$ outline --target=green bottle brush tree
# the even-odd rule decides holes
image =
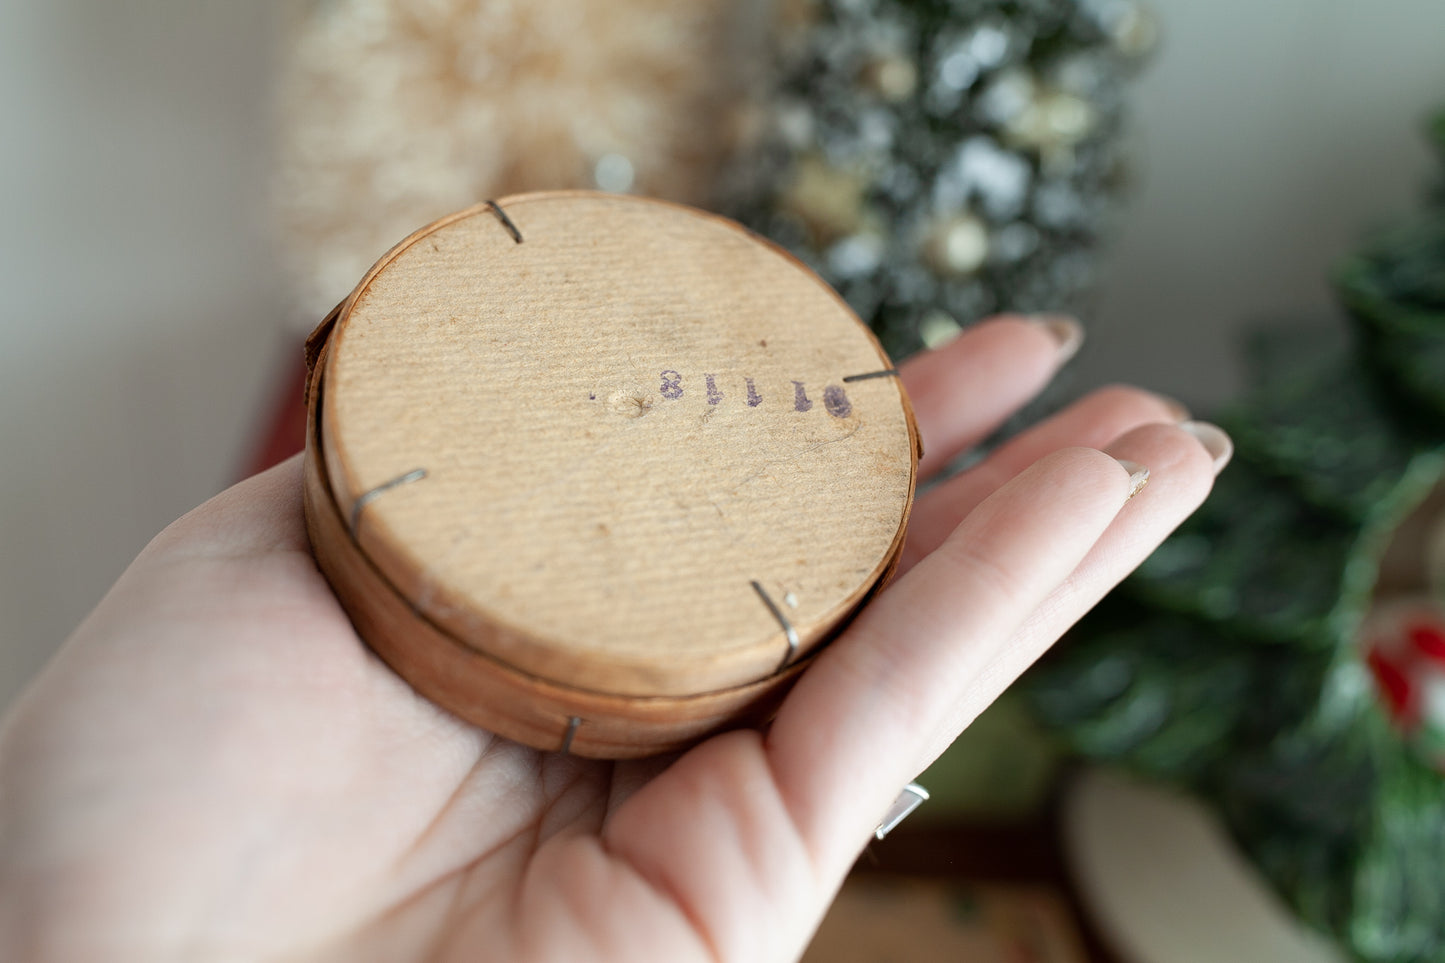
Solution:
[[[1236,457],[1201,511],[1026,678],[1024,691],[1038,718],[1072,752],[1190,790],[1212,804],[1245,853],[1306,923],[1332,936],[1354,957],[1374,963],[1445,960],[1445,543],[1445,181],[1445,176],[1418,217],[1375,238],[1339,268],[1334,280],[1355,335],[1329,347],[1317,333],[1264,332],[1251,344],[1256,388],[1219,419],[1236,440]],[[1429,128],[1445,164],[1444,111]]]

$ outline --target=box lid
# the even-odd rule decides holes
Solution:
[[[625,196],[569,192],[522,195],[462,212],[417,232],[382,259],[324,327],[325,353],[313,378],[318,469],[355,548],[421,619],[460,644],[548,684],[616,697],[683,698],[756,684],[804,658],[837,631],[897,560],[915,485],[919,438],[906,397],[877,341],[834,292],[792,257],[727,220],[679,206]]]

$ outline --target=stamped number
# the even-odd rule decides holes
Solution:
[[[849,418],[854,410],[843,386],[829,385],[822,391],[822,407],[832,417],[842,419]],[[681,399],[684,395],[683,376],[678,370],[669,369],[660,371],[659,392],[664,399],[673,400]],[[714,373],[702,374],[707,405],[718,406],[731,396],[736,397],[723,389],[722,379]],[[793,389],[792,396],[793,410],[800,413],[810,412],[815,406],[813,399],[809,397],[806,382],[794,380],[790,382]],[[741,398],[749,408],[756,408],[762,405],[765,397],[752,377],[743,377]]]

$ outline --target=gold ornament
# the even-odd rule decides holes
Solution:
[[[908,99],[915,92],[918,77],[917,68],[913,61],[905,55],[896,52],[877,56],[865,65],[861,78],[864,85],[884,100],[890,102],[901,102]]]
[[[782,198],[780,207],[803,222],[817,244],[823,245],[857,231],[863,226],[865,219],[863,200],[868,181],[860,173],[833,167],[816,154],[800,159],[791,183]]]
[[[1092,132],[1097,122],[1096,112],[1088,101],[1075,95],[1045,87],[1036,89],[1028,106],[1009,120],[1003,128],[1009,143],[1042,151],[1072,148]]]
[[[986,263],[989,247],[987,228],[981,219],[970,214],[962,214],[946,218],[938,223],[927,233],[923,247],[924,260],[935,273],[943,277],[964,277],[972,274]]]
[[[919,335],[926,348],[935,349],[956,339],[962,332],[963,328],[953,316],[939,309],[933,309],[925,314],[919,325]]]

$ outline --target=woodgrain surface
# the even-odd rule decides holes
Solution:
[[[799,631],[802,655],[830,636],[897,558],[915,480],[917,433],[897,378],[843,379],[890,367],[875,341],[833,292],[795,261],[729,222],[677,206],[609,194],[530,194],[500,201],[522,241],[485,205],[416,233],[382,260],[339,311],[327,345],[319,432],[328,492],[338,518],[347,519],[364,493],[423,468],[426,477],[385,490],[358,513],[357,541],[366,561],[430,626],[510,670],[552,685],[616,697],[685,697],[743,687],[775,675],[790,649],[782,628],[750,583],[758,581]]]
[[[521,672],[443,632],[414,610],[358,550],[332,497],[324,466],[314,443],[307,450],[304,481],[304,500],[308,530],[319,564],[359,633],[382,659],[427,698],[465,720],[506,737],[543,750],[563,749],[588,758],[631,758],[682,749],[721,728],[764,722],[811,659],[805,656],[780,673],[745,686],[683,698],[618,696],[556,685]],[[314,441],[314,418],[308,437]]]

